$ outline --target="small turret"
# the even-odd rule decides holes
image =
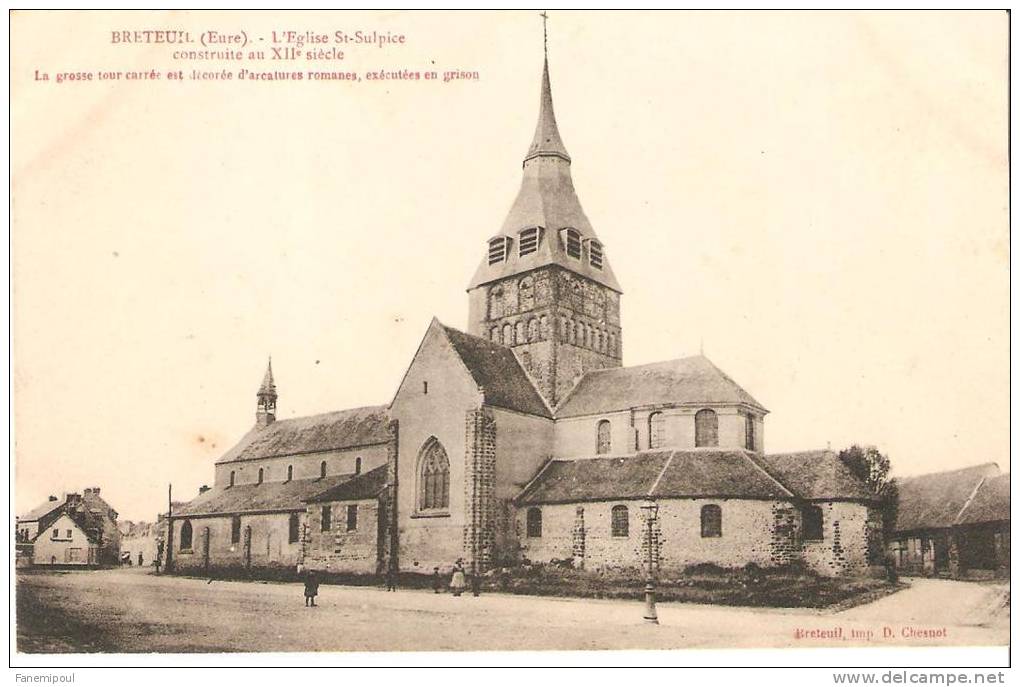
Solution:
[[[277,394],[273,376],[271,358],[270,356],[267,369],[257,395],[256,427],[263,428],[274,422],[276,418],[276,412]]]

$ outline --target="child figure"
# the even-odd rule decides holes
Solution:
[[[316,607],[315,598],[317,596],[319,583],[315,571],[309,571],[306,577],[304,590],[306,607]]]
[[[442,589],[442,581],[439,567],[435,567],[433,573],[432,577],[432,581],[433,589],[435,594],[440,594]]]

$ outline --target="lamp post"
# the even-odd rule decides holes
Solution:
[[[658,624],[658,619],[656,609],[656,593],[653,569],[654,565],[653,548],[654,544],[653,535],[653,525],[657,516],[658,504],[653,501],[649,501],[639,506],[645,512],[647,527],[647,571],[645,589],[645,609],[644,618],[647,623]]]

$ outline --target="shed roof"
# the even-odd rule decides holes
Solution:
[[[375,498],[384,490],[387,484],[387,465],[384,464],[365,473],[355,476],[351,479],[327,490],[308,498],[307,502],[314,503],[361,500]]]
[[[994,462],[978,465],[956,470],[902,478],[898,480],[899,499],[896,526],[897,531],[947,528],[956,524],[969,500],[983,479],[999,475],[998,467]]]
[[[958,519],[956,524],[972,524],[1010,520],[1010,474],[1006,473],[997,476],[985,478],[978,487],[973,497],[967,505]]]
[[[523,505],[585,501],[657,498],[739,498],[758,499],[791,498],[793,494],[758,465],[750,452],[740,449],[696,449],[639,452],[635,455],[551,461],[517,499]]]
[[[746,404],[764,412],[765,408],[728,376],[703,355],[689,357],[637,366],[614,368],[592,371],[585,374],[556,410],[557,417],[583,416],[640,406],[671,403],[684,404]]]
[[[183,516],[233,514],[249,512],[278,511],[301,511],[305,509],[305,501],[314,496],[352,479],[354,475],[347,474],[315,479],[295,480],[287,482],[264,482],[260,484],[243,484],[230,487],[212,489],[198,496],[193,500],[174,510],[174,517]]]
[[[839,458],[837,454],[830,450],[814,450],[798,452],[770,454],[761,457],[763,465],[780,481],[801,498],[812,500],[870,500],[874,498],[865,484],[860,481]]]
[[[367,406],[309,416],[278,420],[262,428],[255,428],[245,434],[241,441],[221,458],[217,464],[343,449],[385,443],[388,439],[388,427],[389,416],[386,406]]]

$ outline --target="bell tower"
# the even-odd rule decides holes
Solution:
[[[271,356],[263,380],[257,393],[257,402],[256,427],[261,428],[265,427],[274,422],[276,418],[276,412],[277,394],[272,371]]]
[[[539,116],[533,140],[524,158],[521,188],[499,232],[487,240],[485,254],[469,286],[469,333],[511,346],[551,406],[556,406],[584,372],[622,365],[620,314],[621,290],[608,261],[606,249],[596,235],[577,198],[570,171],[571,161],[558,130],[553,105],[546,47],[540,90]]]

